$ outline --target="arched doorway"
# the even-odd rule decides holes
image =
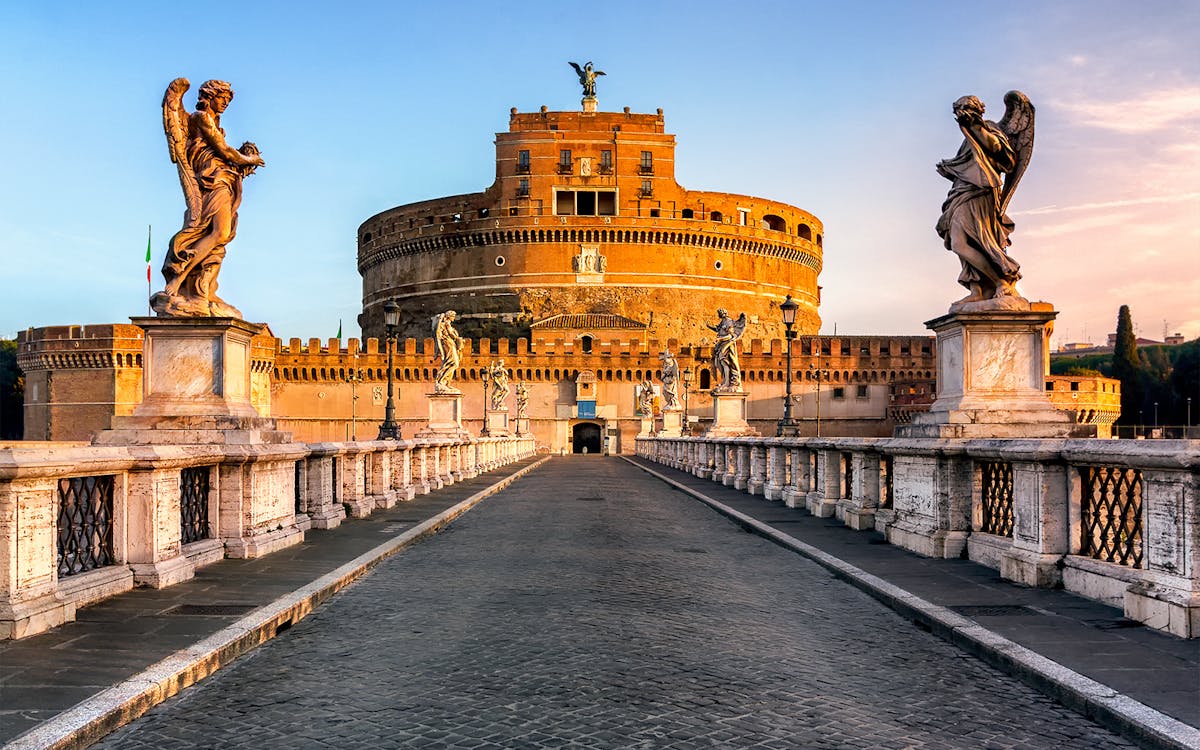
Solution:
[[[585,447],[587,453],[597,455],[602,452],[601,429],[599,424],[588,422],[580,422],[572,427],[572,437],[573,453],[585,453]]]

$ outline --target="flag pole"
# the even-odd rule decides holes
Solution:
[[[150,298],[152,293],[151,288],[151,259],[152,255],[151,250],[152,246],[151,241],[151,225],[148,225],[148,231],[146,255],[147,300],[148,314],[153,316],[153,310],[150,304]]]

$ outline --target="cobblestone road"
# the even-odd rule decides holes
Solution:
[[[271,643],[98,744],[103,748],[512,748],[559,747],[614,748],[1124,748],[1129,744],[914,626],[804,559],[743,531],[621,460],[583,457],[555,460],[464,516],[447,531],[397,556]]]

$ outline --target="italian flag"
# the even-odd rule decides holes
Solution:
[[[145,257],[145,261],[147,265],[146,272],[147,283],[151,284],[151,259],[152,255],[151,246],[151,228],[148,224],[148,232],[147,245]]]

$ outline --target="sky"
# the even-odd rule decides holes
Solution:
[[[151,226],[155,291],[168,239],[181,225],[184,201],[161,127],[161,97],[172,78],[189,77],[188,109],[203,80],[227,79],[237,94],[221,121],[231,143],[256,142],[267,164],[246,181],[238,228],[220,276],[221,296],[286,339],[356,334],[362,283],[355,266],[358,224],[380,211],[409,202],[484,190],[494,178],[494,133],[507,129],[509,108],[578,110],[580,89],[567,61],[595,61],[601,110],[665,113],[667,132],[677,135],[676,178],[685,188],[757,195],[802,207],[825,223],[821,333],[918,335],[959,296],[958,262],[933,231],[949,184],[934,171],[935,162],[954,155],[961,139],[950,106],[959,95],[976,94],[999,121],[1006,90],[1022,89],[1038,109],[1033,159],[1009,208],[1016,225],[1010,254],[1023,266],[1022,294],[1059,309],[1054,344],[1106,340],[1121,304],[1129,304],[1139,336],[1161,340],[1164,330],[1200,337],[1200,4],[1197,0],[952,2],[665,2],[545,3],[445,2],[74,2],[6,0],[0,11],[0,260],[0,339],[35,326],[123,322],[146,311],[145,248]]]

